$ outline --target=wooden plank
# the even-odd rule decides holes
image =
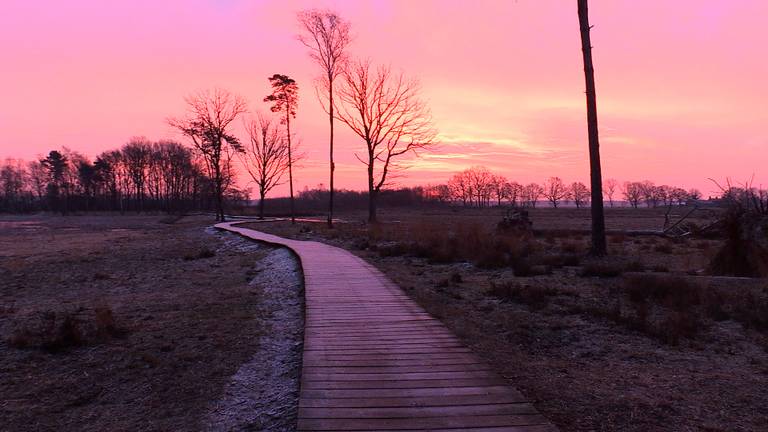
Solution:
[[[545,418],[537,414],[527,415],[466,416],[417,417],[411,418],[374,418],[314,419],[298,418],[298,431],[344,431],[410,429],[417,428],[416,430],[429,430],[437,428],[447,428],[463,430],[470,427],[507,426],[522,426],[542,424],[548,423]]]
[[[303,374],[315,375],[321,373],[326,373],[346,375],[356,375],[370,373],[375,373],[379,374],[384,373],[394,374],[413,373],[444,372],[477,371],[486,371],[490,373],[490,367],[483,363],[467,364],[431,365],[418,365],[412,366],[406,365],[402,365],[398,362],[391,366],[376,366],[372,365],[356,366],[316,366],[304,365],[303,370]]]
[[[302,407],[326,408],[351,408],[374,407],[425,407],[489,404],[514,403],[523,403],[527,401],[521,395],[509,394],[500,394],[498,395],[469,395],[447,396],[405,397],[367,397],[345,398],[313,398],[305,397],[302,401]]]
[[[432,406],[367,407],[346,408],[338,407],[301,407],[299,411],[299,417],[307,419],[355,419],[382,418],[391,419],[400,418],[407,419],[421,417],[459,416],[478,415],[513,415],[536,414],[536,410],[529,403],[507,403],[491,404],[464,405]]]
[[[460,387],[418,388],[396,389],[378,389],[374,394],[366,389],[309,389],[302,387],[300,399],[304,400],[312,398],[326,398],[330,399],[345,398],[363,398],[373,396],[381,398],[429,397],[461,396],[474,395],[510,395],[522,398],[519,392],[505,384],[496,386]]]
[[[503,385],[508,383],[498,378],[472,378],[470,379],[444,379],[410,380],[402,380],[398,381],[382,380],[352,381],[306,381],[302,380],[302,389],[367,389],[372,390],[402,388],[437,388],[460,387],[477,387]]]
[[[493,378],[493,375],[486,370],[474,371],[465,370],[457,371],[431,372],[415,372],[393,373],[382,372],[380,373],[339,373],[319,372],[316,370],[309,370],[303,369],[301,378],[305,381],[397,381],[420,380],[428,380],[475,379],[473,378],[488,379]]]

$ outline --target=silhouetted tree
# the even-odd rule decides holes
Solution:
[[[508,188],[507,190],[508,181],[504,176],[500,175],[493,175],[492,182],[492,186],[493,192],[497,200],[497,205],[500,206],[502,205],[502,201],[507,198]]]
[[[577,208],[580,208],[585,205],[589,202],[590,194],[589,188],[581,182],[573,182],[570,188],[570,195],[573,201]]]
[[[471,189],[466,171],[452,175],[448,182],[448,187],[450,191],[452,199],[456,201],[461,201],[465,207],[469,201],[471,204],[472,194]]]
[[[40,161],[36,160],[29,162],[27,167],[29,186],[32,191],[37,197],[38,200],[42,203],[46,189],[47,180],[46,168]]]
[[[286,125],[286,134],[288,157],[289,190],[290,194],[291,210],[291,220],[295,225],[295,211],[293,181],[293,156],[292,152],[290,123],[291,117],[295,119],[298,101],[298,86],[294,80],[285,75],[278,74],[274,74],[269,80],[273,88],[273,93],[264,98],[264,102],[272,102],[271,111],[277,113],[281,113],[283,116],[281,123]]]
[[[365,159],[357,158],[367,166],[369,201],[369,222],[375,222],[377,218],[377,198],[391,171],[397,167],[395,163],[398,157],[430,147],[435,142],[436,133],[431,124],[431,117],[426,105],[419,99],[419,84],[413,80],[406,80],[403,74],[392,74],[390,67],[380,67],[375,71],[371,71],[370,62],[356,62],[343,73],[343,84],[339,90],[339,99],[343,102],[337,112],[337,118],[346,124],[365,141],[367,153]]]
[[[11,211],[22,211],[25,207],[24,191],[27,180],[27,176],[26,167],[19,161],[11,159],[6,159],[4,163],[0,168],[0,210],[5,208]]]
[[[638,182],[625,182],[623,186],[622,192],[625,200],[634,208],[638,207],[643,195],[642,188],[643,190],[643,185]]]
[[[619,183],[616,179],[610,178],[604,181],[603,188],[605,195],[609,198],[610,207],[614,207],[614,196]]]
[[[123,147],[121,151],[126,171],[133,186],[134,195],[137,205],[135,210],[140,211],[144,209],[145,193],[145,187],[147,179],[147,174],[152,155],[152,144],[146,137],[133,137]]]
[[[259,189],[259,218],[263,219],[266,194],[280,183],[289,166],[288,149],[287,143],[278,127],[267,118],[259,113],[257,120],[251,120],[246,127],[250,142],[244,145],[244,151],[239,154],[244,167]]]
[[[642,197],[645,202],[647,207],[658,207],[659,202],[661,201],[660,190],[654,183],[649,180],[645,180],[639,184],[640,190]]]
[[[528,183],[523,189],[522,195],[524,200],[528,206],[535,208],[539,198],[541,197],[544,192],[544,188],[536,183]]]
[[[588,13],[588,0],[577,0],[586,87],[587,114],[590,162],[590,173],[592,196],[591,214],[592,218],[592,242],[591,253],[598,256],[605,255],[607,251],[602,188],[602,179],[599,146],[598,123],[596,103],[596,90],[591,49],[590,27]]]
[[[513,181],[514,182],[509,182],[505,184],[505,195],[509,201],[512,206],[517,206],[522,195],[523,190],[523,186],[518,183]]]
[[[68,163],[66,158],[61,152],[53,150],[49,152],[48,156],[40,161],[41,165],[45,168],[48,176],[47,191],[47,196],[54,210],[58,210],[65,214],[67,213],[68,196],[69,188],[66,179],[66,172],[68,168]]]
[[[93,164],[87,160],[82,160],[77,162],[77,170],[78,182],[85,200],[85,209],[86,211],[91,209],[91,202],[96,193],[96,190],[100,181],[98,174]]]
[[[318,85],[318,93],[327,98],[326,109],[329,115],[330,136],[329,141],[330,173],[328,226],[332,227],[333,223],[334,195],[334,173],[335,169],[334,160],[334,81],[342,73],[346,59],[346,49],[351,41],[350,32],[350,24],[331,11],[310,10],[299,13],[298,20],[305,33],[299,36],[299,40],[310,49],[310,57],[322,68],[323,74]]]
[[[226,183],[231,182],[231,177],[227,171],[231,152],[241,150],[241,145],[238,139],[227,130],[231,123],[241,114],[247,111],[246,102],[241,97],[222,89],[216,89],[212,91],[203,91],[186,98],[188,109],[187,116],[183,119],[172,118],[168,120],[169,124],[177,129],[192,140],[194,148],[202,155],[209,177],[213,182],[217,216],[216,220],[225,221],[224,200]]]
[[[563,181],[558,177],[551,177],[545,181],[543,188],[543,194],[545,198],[550,201],[554,208],[557,208],[560,201],[565,199],[569,196],[569,192]]]

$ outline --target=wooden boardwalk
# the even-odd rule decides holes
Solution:
[[[236,226],[236,222],[216,225],[252,239],[285,246],[293,250],[300,259],[304,274],[306,305],[304,346],[298,421],[299,431],[507,431],[543,432],[556,430],[525,398],[468,350],[448,329],[418,306],[380,272],[361,259],[344,250],[317,242],[291,240]]]

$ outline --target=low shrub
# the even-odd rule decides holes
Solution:
[[[190,252],[184,255],[183,258],[186,261],[190,261],[194,260],[211,258],[216,255],[214,251],[206,247],[202,247],[199,251],[195,252]]]
[[[530,259],[520,259],[516,261],[512,264],[514,275],[517,277],[531,277],[547,275],[551,274],[553,270],[549,266],[540,264],[536,265],[531,263]]]
[[[545,255],[540,257],[539,261],[541,264],[549,266],[555,268],[559,268],[567,266],[577,266],[581,264],[581,256],[577,254],[569,253],[562,253],[558,254]]]
[[[431,263],[449,263],[463,261],[471,262],[482,268],[496,268],[510,266],[520,258],[529,254],[532,247],[531,239],[523,233],[517,232],[502,233],[493,231],[476,223],[458,223],[450,226],[439,226],[427,224],[418,224],[408,229],[394,230],[383,226],[371,227],[369,236],[380,241],[375,247],[381,256],[391,256],[410,255],[426,259]]]
[[[113,337],[119,337],[125,335],[125,330],[117,326],[112,310],[108,307],[96,307],[93,311],[87,311],[83,308],[73,311],[47,311],[40,314],[37,320],[31,320],[17,325],[7,342],[10,346],[21,349],[30,348],[37,348],[52,353],[63,352],[76,347],[107,340]]]
[[[627,272],[641,272],[645,270],[644,266],[641,262],[634,260],[630,261],[610,260],[591,260],[583,266],[579,274],[583,277],[617,277]]]
[[[497,282],[491,281],[488,294],[503,301],[509,301],[526,305],[532,309],[542,309],[548,305],[551,297],[557,295],[558,291],[552,288],[538,287],[527,285],[514,281],[505,281]]]
[[[702,289],[688,278],[682,276],[649,274],[636,274],[626,277],[624,284],[624,290],[631,302],[638,303],[651,301],[655,303],[679,311],[688,310],[701,304],[701,297]]]

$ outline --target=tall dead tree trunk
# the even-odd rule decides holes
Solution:
[[[291,223],[295,225],[295,207],[294,198],[293,179],[292,174],[293,162],[292,147],[291,142],[290,119],[290,111],[286,111],[286,115],[285,120],[287,135],[288,168],[289,180],[290,205]]]
[[[310,57],[320,65],[324,72],[327,86],[329,122],[330,129],[329,150],[330,172],[329,209],[327,224],[331,229],[333,225],[334,199],[334,174],[335,170],[334,155],[334,80],[342,72],[346,57],[346,48],[351,43],[350,24],[332,11],[315,9],[300,12],[298,16],[299,23],[304,30],[304,34],[300,35],[299,39],[310,51]],[[322,83],[318,88],[322,90]]]
[[[578,12],[580,27],[586,88],[587,115],[590,165],[591,191],[592,241],[591,254],[600,256],[607,254],[602,186],[602,179],[599,146],[598,124],[596,102],[596,92],[593,63],[591,49],[590,28],[588,13],[588,0],[578,0]]]

